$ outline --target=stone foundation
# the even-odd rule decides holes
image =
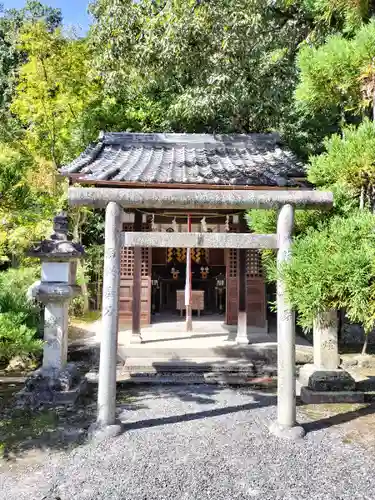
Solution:
[[[353,377],[347,372],[341,369],[329,370],[322,369],[314,365],[305,365],[300,369],[299,380],[302,386],[300,397],[302,402],[306,404],[343,403],[360,403],[364,401],[364,393],[357,390],[356,383]]]
[[[351,403],[364,403],[364,396],[363,392],[353,391],[314,391],[306,387],[302,387],[300,396],[302,401],[306,404],[310,404]]]
[[[24,408],[37,409],[43,407],[48,407],[75,404],[79,397],[87,393],[88,389],[88,383],[86,377],[81,377],[75,365],[68,363],[64,369],[48,368],[41,368],[37,370],[28,377],[25,383],[25,387],[17,394],[17,406]]]
[[[301,385],[315,391],[346,391],[355,390],[355,381],[349,373],[341,369],[329,370],[322,369],[314,365],[305,365],[300,369],[299,380]]]

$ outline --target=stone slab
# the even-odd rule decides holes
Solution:
[[[277,238],[275,234],[253,234],[249,233],[243,234],[237,233],[191,233],[147,232],[121,232],[121,241],[124,247],[174,248],[225,248],[229,249],[234,248],[277,249]]]
[[[308,404],[341,403],[364,403],[364,393],[356,391],[314,391],[306,387],[301,387],[301,391],[300,398],[303,403]]]
[[[349,373],[341,369],[331,370],[323,370],[313,365],[305,365],[300,369],[299,380],[301,386],[309,388],[314,391],[355,391],[355,380]]]
[[[189,372],[185,371],[181,372],[163,371],[157,372],[142,370],[133,372],[118,370],[116,380],[117,384],[167,384],[171,385],[175,384],[179,385],[200,384],[235,385],[266,386],[275,385],[277,372],[276,367],[272,373],[254,374],[243,372],[222,372],[218,371],[196,372],[193,371]],[[89,384],[98,384],[98,373],[93,371],[86,374]]]

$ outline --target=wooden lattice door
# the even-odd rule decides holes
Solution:
[[[119,307],[121,319],[127,320],[131,320],[132,314],[133,286],[134,252],[132,248],[123,247],[121,253],[121,258],[120,273],[121,277],[120,286],[120,302]],[[152,265],[151,248],[142,248],[142,271],[141,294],[141,324],[149,324],[151,319],[151,269]],[[123,231],[133,231],[133,224],[124,223],[123,226]],[[142,231],[149,231],[149,224],[143,224]]]
[[[239,251],[236,249],[228,249],[226,252],[226,324],[231,325],[237,324],[238,309],[239,291]]]
[[[247,322],[249,326],[260,328],[266,328],[267,324],[267,310],[265,284],[260,254],[258,250],[247,250],[246,267],[247,278],[246,283],[246,294]],[[228,249],[226,253],[226,323],[230,325],[237,325],[238,312],[239,290],[239,250],[235,249]]]
[[[267,324],[267,314],[266,295],[265,284],[262,265],[260,252],[255,249],[247,250],[246,268],[247,276],[247,319],[248,325],[260,328],[265,328]]]

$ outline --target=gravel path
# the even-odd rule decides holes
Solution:
[[[99,444],[88,443],[62,455],[51,454],[43,466],[24,468],[2,473],[0,479],[0,498],[6,500],[153,500],[162,499],[185,500],[228,499],[293,500],[375,499],[374,457],[354,444],[343,443],[337,430],[330,428],[311,431],[304,440],[296,443],[281,441],[268,434],[267,427],[275,415],[275,398],[271,395],[263,395],[246,390],[234,390],[208,386],[176,387],[150,387],[135,391],[130,403],[119,405],[126,430],[121,436]]]

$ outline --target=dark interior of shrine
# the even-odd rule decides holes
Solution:
[[[155,314],[167,312],[178,314],[176,301],[177,291],[185,289],[186,277],[186,249],[178,248],[153,248],[152,253],[152,310]],[[225,314],[225,279],[226,271],[224,249],[192,249],[191,256],[192,290],[199,290],[204,291],[204,307],[203,314]]]

